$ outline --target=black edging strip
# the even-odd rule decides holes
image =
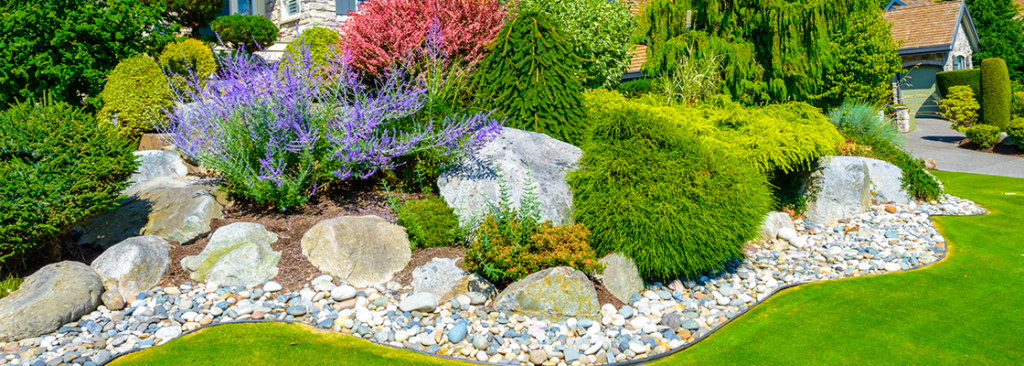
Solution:
[[[612,363],[606,363],[602,365],[618,366],[638,365],[659,360],[668,357],[685,350],[709,337],[713,333],[735,320],[781,291],[787,289],[806,284],[826,282],[831,280],[822,281],[798,282],[788,284],[777,288],[766,296],[709,331],[703,335],[684,345],[659,354],[637,359]],[[184,332],[171,341],[192,333],[221,325],[236,324],[269,323],[275,322],[280,323],[297,323],[313,327],[320,330],[333,331],[328,329],[321,329],[303,321],[295,320],[233,320],[226,322],[220,322],[203,326]],[[374,345],[417,353],[446,360],[455,361],[472,364],[487,365],[504,365],[493,363],[483,362],[466,358],[461,358],[424,352],[358,338],[369,342]],[[947,242],[942,254],[936,261],[923,266],[916,266],[899,272],[907,272],[928,267],[943,261],[949,250],[949,246]],[[147,350],[158,345],[145,348],[138,348],[116,355],[97,366],[104,366],[119,358],[139,351]],[[955,217],[968,216],[982,216],[988,214],[987,209],[985,213],[972,215],[928,215],[932,216],[951,216]],[[847,278],[883,276],[889,273],[851,277]]]

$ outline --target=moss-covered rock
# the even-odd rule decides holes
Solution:
[[[548,319],[555,321],[569,317],[584,318],[595,320],[599,318],[600,306],[595,288],[586,275],[582,272],[570,267],[556,267],[539,271],[511,284],[500,294],[495,302],[495,309],[507,312],[514,312],[532,317]]]

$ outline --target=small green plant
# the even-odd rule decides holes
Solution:
[[[1011,101],[1011,115],[1014,118],[1024,118],[1024,91],[1017,91],[1013,93]]]
[[[854,134],[870,136],[894,146],[901,147],[905,144],[905,138],[898,130],[892,120],[879,116],[878,111],[873,105],[863,102],[847,101],[829,113],[830,122],[839,129]]]
[[[977,143],[981,149],[986,149],[991,147],[995,144],[999,142],[1000,130],[998,127],[990,125],[975,125],[965,130],[965,136],[973,142]]]
[[[18,261],[42,248],[57,244],[62,233],[91,216],[116,206],[121,191],[128,187],[128,178],[138,165],[135,159],[133,142],[125,138],[118,128],[108,123],[100,123],[79,108],[46,99],[42,101],[29,100],[13,106],[0,114],[0,183],[0,267],[7,268],[19,265]]]
[[[952,123],[950,128],[961,132],[977,123],[980,106],[976,100],[973,92],[969,86],[960,85],[951,87],[947,96],[940,101],[941,116]]]
[[[18,290],[20,286],[23,281],[23,279],[12,275],[8,275],[8,277],[2,281],[0,281],[0,299],[6,297],[12,293]]]
[[[1008,126],[1006,130],[1008,137],[1010,138],[1019,144],[1024,144],[1024,117],[1018,117],[1013,120]]]
[[[201,41],[194,39],[187,39],[181,42],[168,44],[159,57],[159,66],[172,77],[171,83],[176,90],[181,90],[188,87],[204,87],[206,79],[217,70],[217,65],[210,48]],[[200,85],[189,86],[187,80],[199,80]]]
[[[459,239],[458,219],[452,208],[448,207],[444,200],[438,197],[424,199],[407,201],[399,205],[397,209],[399,224],[406,228],[412,249],[450,246]]]
[[[991,58],[982,60],[981,65],[981,87],[982,97],[980,98],[981,102],[982,115],[981,122],[1001,129],[1005,128],[1010,121],[1010,107],[1011,89],[1008,69],[1005,61],[1000,58]]]
[[[167,120],[164,110],[172,107],[172,98],[165,77],[157,63],[147,56],[141,55],[122,60],[112,72],[100,96],[105,104],[96,115],[99,121],[118,126],[129,136],[136,136],[142,133],[151,131],[165,124]]]
[[[621,93],[624,97],[631,98],[636,98],[654,91],[656,86],[653,79],[643,78],[624,82],[618,85],[615,89]]]
[[[272,21],[261,16],[247,16],[239,14],[217,17],[210,25],[212,30],[219,35],[220,40],[237,49],[241,48],[246,52],[251,53],[266,48],[274,42],[278,36],[279,32],[278,28]]]

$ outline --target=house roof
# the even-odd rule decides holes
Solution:
[[[1020,19],[1024,19],[1024,0],[1015,0],[1015,4],[1017,4],[1020,9],[1020,15],[1017,17],[1015,18]]]
[[[638,44],[631,52],[632,56],[631,57],[630,64],[627,70],[627,73],[639,73],[642,65],[646,60],[646,53],[647,47],[646,45]],[[635,0],[629,3],[631,15],[635,17],[639,14],[641,8],[646,2],[646,0]]]
[[[903,44],[899,48],[899,54],[903,56],[921,54],[949,52],[952,48],[961,24],[966,32],[971,46],[976,52],[979,48],[979,41],[968,11],[962,1],[953,1],[937,3],[918,3],[922,0],[901,0],[908,5],[895,7],[883,15],[885,19],[893,23],[892,34],[894,41],[904,40]]]

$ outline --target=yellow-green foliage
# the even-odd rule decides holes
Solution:
[[[617,93],[604,90],[597,90],[586,93],[586,105],[593,120],[623,104],[640,104],[642,109],[649,109],[651,113],[675,122],[683,128],[695,133],[704,142],[722,145],[738,153],[764,173],[770,173],[777,170],[786,173],[807,165],[822,156],[833,154],[843,138],[827,117],[814,107],[802,102],[793,102],[762,107],[744,107],[725,96],[717,96],[695,106],[663,106],[662,102],[650,97],[633,100],[628,100]]]
[[[216,71],[216,63],[211,50],[203,42],[193,39],[188,39],[181,42],[168,44],[160,56],[159,61],[160,67],[173,75],[172,83],[177,89],[188,86],[189,81],[195,80],[201,83],[200,87],[205,86],[205,80]]]
[[[167,119],[162,109],[170,108],[172,104],[171,97],[166,80],[157,63],[147,56],[141,55],[123,60],[119,63],[108,78],[103,90],[100,95],[104,103],[97,115],[98,120],[109,123],[115,123],[130,135],[137,135],[154,129],[154,127],[166,123]]]
[[[978,144],[980,148],[985,149],[991,147],[999,141],[1000,131],[999,127],[991,125],[980,124],[967,128],[964,132],[965,136],[972,141]]]
[[[313,64],[319,67],[323,67],[329,64],[329,57],[334,55],[333,50],[334,45],[342,44],[339,34],[331,29],[319,27],[314,27],[304,31],[291,42],[287,45],[283,59],[286,63],[289,60],[296,62],[305,56],[302,53],[304,47],[308,47],[310,55],[313,60]],[[282,69],[284,66],[284,62],[282,62]]]
[[[940,101],[941,116],[952,123],[950,128],[962,132],[966,129],[976,124],[980,107],[970,86],[962,85],[949,87],[949,94]]]
[[[8,277],[4,280],[0,281],[0,299],[5,297],[18,290],[23,280],[22,278],[12,276],[8,275]]]

